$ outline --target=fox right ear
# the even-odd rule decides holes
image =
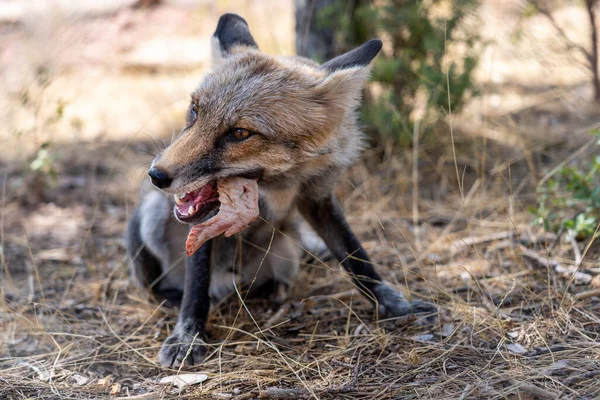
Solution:
[[[251,34],[247,23],[243,18],[236,14],[230,13],[226,13],[220,17],[216,30],[213,36],[212,46],[213,64],[218,64],[225,58],[231,54],[249,49],[259,49]]]
[[[320,83],[318,93],[319,102],[326,105],[328,109],[327,115],[331,120],[340,121],[344,114],[349,110],[353,110],[359,105],[363,88],[369,77],[370,71],[370,64],[380,51],[383,43],[377,39],[373,39],[351,51],[335,58],[321,65],[319,69],[327,73]]]
[[[337,57],[321,65],[320,68],[331,72],[356,67],[365,67],[369,65],[371,61],[375,58],[382,48],[382,41],[378,39],[372,39],[363,44],[355,49]]]

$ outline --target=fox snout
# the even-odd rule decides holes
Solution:
[[[150,166],[148,174],[153,185],[164,192],[172,194],[190,192],[212,181],[222,178],[221,174],[222,170],[218,153],[210,143],[210,136],[205,133],[188,129],[183,131],[177,139],[157,155]]]
[[[153,185],[157,188],[167,193],[174,194],[189,192],[198,188],[212,181],[223,178],[221,168],[218,167],[213,159],[212,155],[204,156],[199,156],[188,160],[172,162],[166,153],[178,153],[177,148],[172,149],[168,148],[169,152],[164,152],[155,159],[148,171],[148,175]]]
[[[160,189],[168,188],[171,184],[173,180],[172,179],[167,172],[163,170],[156,167],[152,167],[148,172],[148,174],[151,180],[153,185]]]

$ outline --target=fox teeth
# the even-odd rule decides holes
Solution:
[[[177,197],[180,199],[182,199],[186,197],[187,193],[180,193],[182,194],[178,194]]]
[[[194,214],[196,210],[194,206],[192,205],[193,206],[189,206],[188,213],[188,215],[190,215]]]
[[[176,196],[175,194],[174,199],[176,203],[176,204],[180,205],[184,203],[181,201],[181,197],[177,195]]]

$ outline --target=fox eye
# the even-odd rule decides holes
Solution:
[[[254,133],[246,129],[240,128],[234,128],[231,133],[236,140],[241,141],[246,139],[251,136]]]

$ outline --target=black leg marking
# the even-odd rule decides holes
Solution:
[[[399,292],[384,282],[373,267],[367,254],[351,230],[346,221],[341,207],[333,195],[320,200],[306,199],[301,199],[298,204],[299,210],[316,232],[320,235],[336,258],[341,261],[342,265],[351,275],[356,285],[369,299],[374,305],[379,304],[378,312],[382,315],[388,317],[397,317],[415,313],[430,313],[435,311],[436,307],[432,304],[420,301],[410,302]]]
[[[341,261],[342,265],[352,276],[358,287],[367,294],[372,294],[375,286],[381,282],[381,278],[370,263],[369,257],[351,230],[346,221],[341,207],[333,195],[319,201],[315,201],[311,199],[304,199],[298,203],[300,212],[313,228],[323,239],[334,256]]]
[[[207,350],[205,342],[205,327],[210,307],[209,287],[210,283],[210,264],[212,241],[207,241],[193,256],[186,258],[186,271],[184,292],[178,319],[174,332],[165,340],[160,350],[158,358],[160,365],[173,368],[181,366],[184,362],[190,366],[200,363],[205,357]]]
[[[437,317],[437,309],[435,305],[430,303],[417,300],[410,301],[406,300],[402,294],[394,288],[384,282],[375,287],[374,294],[378,300],[378,311],[380,315],[387,317],[399,317],[411,314],[431,314],[431,318],[427,318],[427,323],[433,323]]]

